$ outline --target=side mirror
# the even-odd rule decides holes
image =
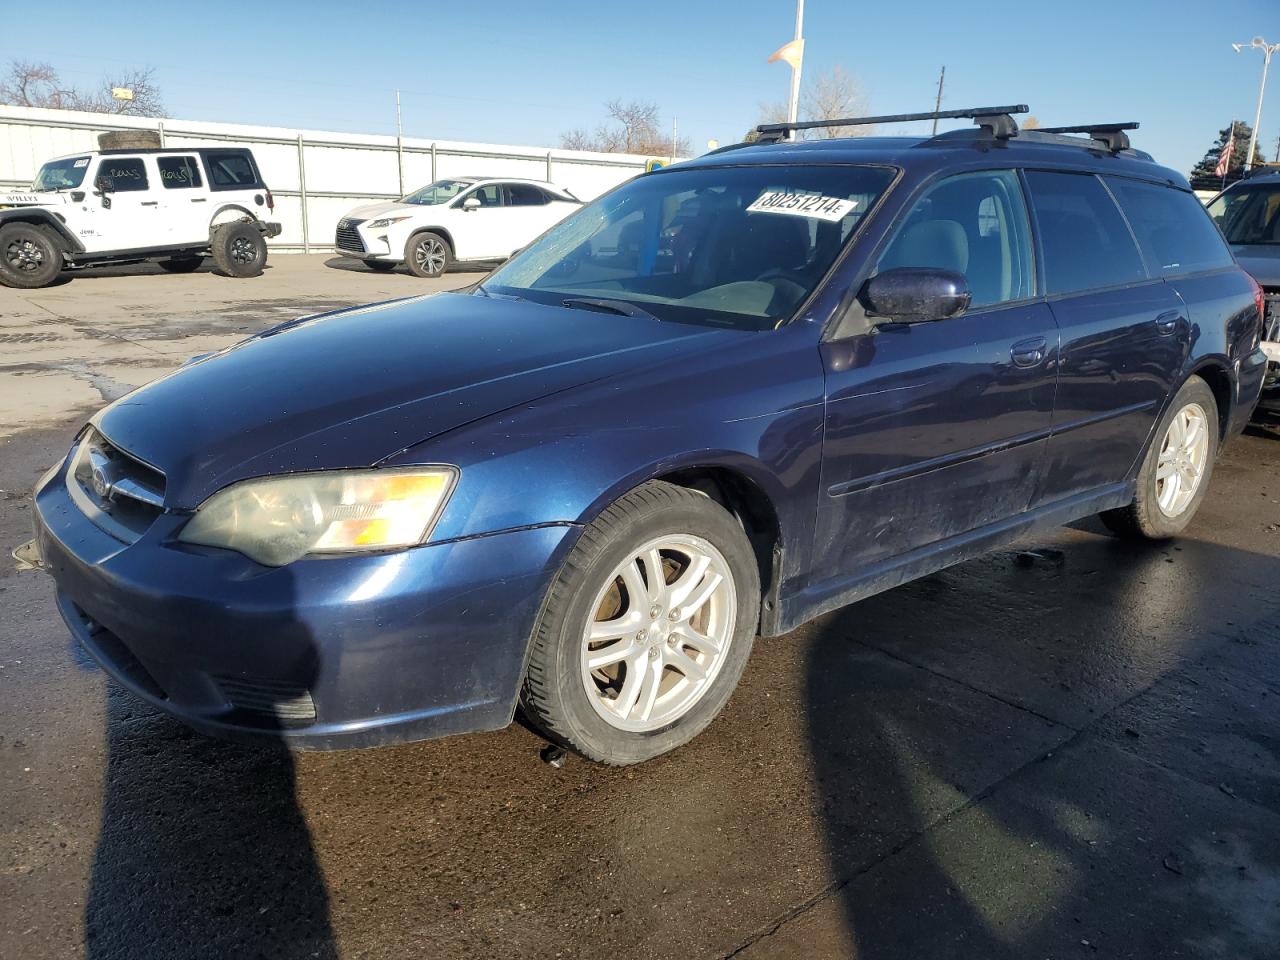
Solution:
[[[971,300],[971,293],[964,275],[950,270],[922,267],[901,267],[888,270],[868,279],[858,298],[872,319],[883,318],[883,323],[906,323],[941,320],[957,316],[967,309]]]
[[[97,176],[94,181],[94,186],[96,191],[102,194],[110,193],[115,191],[114,182],[113,178],[106,176]]]
[[[462,203],[462,209],[469,212],[479,209],[481,206],[479,199],[475,197],[467,197]]]

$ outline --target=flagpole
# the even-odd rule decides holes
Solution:
[[[792,73],[788,112],[788,122],[795,123],[798,118],[798,107],[803,57],[803,47],[800,46],[800,56],[792,66]],[[803,31],[803,16],[804,0],[797,0],[795,30],[794,41],[802,41]],[[792,137],[796,136],[792,131]]]

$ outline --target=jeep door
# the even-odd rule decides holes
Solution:
[[[1173,287],[1146,266],[1130,226],[1103,181],[1094,174],[1028,170],[1026,174],[1039,241],[1045,291],[1062,336],[1058,393],[1039,500],[1046,503],[1122,482],[1139,457],[1186,355],[1190,334],[1185,306]]]
[[[209,225],[212,213],[209,200],[209,194],[204,183],[198,159],[196,154],[157,155],[156,161],[160,185],[159,197],[161,217],[166,225],[168,238],[165,243],[173,245],[203,245],[209,241]]]
[[[896,267],[935,267],[963,273],[973,294],[971,308],[957,317],[929,322],[890,324],[868,319],[849,338],[828,340],[821,348],[826,380],[826,429],[815,548],[815,578],[837,583],[824,592],[838,593],[898,557],[1026,511],[1033,496],[1052,417],[1058,336],[1051,311],[1037,294],[1028,214],[1018,174],[1010,169],[956,175],[937,182],[917,199],[880,254],[871,275]]]
[[[90,181],[94,186],[94,196],[85,202],[88,228],[93,231],[91,238],[82,234],[82,242],[92,252],[140,250],[164,245],[166,241],[159,205],[156,171],[145,156],[106,155],[101,157]],[[104,177],[111,181],[111,191],[98,196],[97,184]]]
[[[505,187],[497,182],[474,187],[450,203],[449,225],[454,245],[454,255],[457,260],[504,259],[523,243],[512,241],[511,208],[507,206]],[[470,208],[464,205],[472,198],[480,205]]]

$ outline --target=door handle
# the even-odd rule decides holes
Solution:
[[[1180,312],[1176,310],[1170,310],[1159,315],[1155,318],[1154,323],[1158,333],[1162,336],[1166,336],[1171,335],[1176,332],[1185,321]]]
[[[139,206],[158,206],[158,201],[142,201]]]
[[[1044,359],[1046,354],[1047,342],[1044,337],[1037,337],[1017,342],[1010,349],[1011,357],[1015,366],[1026,368],[1033,367],[1041,363]]]
[[[195,203],[206,203],[208,198],[191,198],[190,202]]]

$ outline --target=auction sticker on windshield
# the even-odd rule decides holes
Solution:
[[[747,212],[764,212],[794,215],[834,222],[842,219],[857,208],[859,201],[851,199],[810,194],[792,193],[784,191],[766,191],[746,208]]]

